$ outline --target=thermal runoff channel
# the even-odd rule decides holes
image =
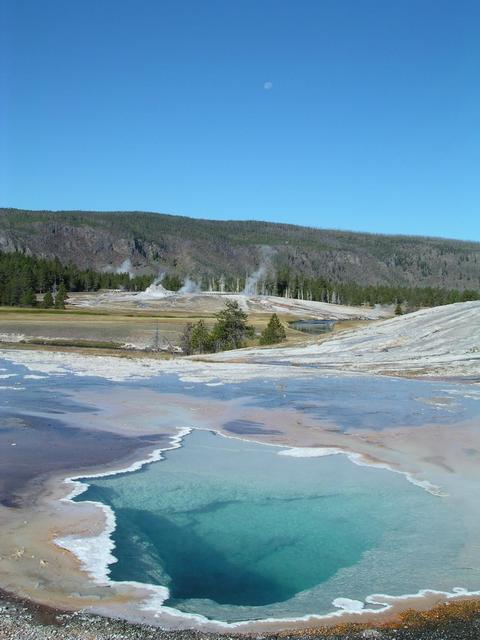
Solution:
[[[362,601],[373,592],[399,596],[429,587],[451,591],[453,586],[474,587],[466,569],[460,566],[459,555],[463,546],[464,526],[453,501],[432,495],[391,471],[352,464],[345,456],[291,457],[282,448],[227,438],[204,431],[194,431],[184,439],[182,447],[165,453],[166,459],[144,467],[141,471],[92,480],[89,489],[76,499],[99,501],[112,507],[118,521],[113,535],[118,562],[111,565],[111,578],[168,586],[169,596],[164,605],[222,621],[292,617],[331,612],[339,602]],[[432,531],[442,531],[431,548]]]

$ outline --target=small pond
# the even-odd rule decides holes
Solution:
[[[312,334],[321,334],[326,333],[333,330],[336,322],[335,320],[321,319],[308,319],[306,320],[296,320],[289,323],[291,328],[297,330],[307,333]]]

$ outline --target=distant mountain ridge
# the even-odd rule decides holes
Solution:
[[[356,282],[362,285],[429,286],[464,289],[480,289],[480,243],[427,237],[379,235],[364,233],[321,229],[258,221],[217,221],[156,213],[131,212],[35,211],[0,208],[0,251],[19,250],[33,255],[58,258],[65,263],[70,261],[82,268],[118,269],[127,259],[136,273],[168,271],[184,276],[231,277],[242,276],[260,269],[278,272],[284,269],[299,276],[322,277],[335,282]]]

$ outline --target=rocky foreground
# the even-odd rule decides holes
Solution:
[[[125,621],[109,619],[80,612],[76,613],[68,613],[12,598],[6,594],[0,592],[0,640],[7,640],[218,640],[227,640],[234,637],[245,638],[241,636],[202,633],[191,631],[165,631],[157,628],[129,623]],[[291,638],[299,639],[336,640],[480,640],[480,601],[460,601],[446,605],[441,605],[427,612],[407,611],[393,623],[375,628],[367,625],[344,625],[332,628],[312,629],[296,633],[248,636],[257,640],[269,638],[287,640]]]

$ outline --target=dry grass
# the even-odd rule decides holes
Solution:
[[[82,353],[105,355],[123,350],[125,345],[129,345],[129,353],[133,350],[145,353],[144,349],[153,343],[157,327],[161,341],[167,346],[178,344],[179,338],[187,323],[194,323],[201,319],[210,327],[215,323],[214,313],[162,312],[151,310],[121,310],[68,308],[64,310],[48,309],[22,309],[11,307],[0,307],[0,334],[4,334],[2,345],[62,351],[76,351]],[[315,336],[291,328],[289,322],[299,318],[286,314],[278,314],[286,329],[286,340],[281,346],[294,346],[313,341],[321,342],[332,336],[331,332]],[[265,328],[271,316],[271,313],[250,313],[248,322],[253,325],[257,335]],[[363,326],[367,321],[339,321],[334,328],[334,333]],[[258,346],[258,338],[249,341],[247,346]],[[18,342],[19,338],[13,339],[14,335],[21,337],[22,343]]]
[[[56,343],[56,347],[81,346],[120,347],[124,344],[134,345],[139,349],[151,344],[158,325],[159,337],[167,343],[176,344],[187,323],[194,323],[201,319],[210,327],[215,323],[215,315],[206,313],[202,314],[181,311],[177,313],[139,310],[130,312],[88,309],[45,310],[41,309],[23,309],[4,307],[0,309],[0,334],[4,334],[4,341],[8,340],[8,336],[22,336],[24,341],[35,342],[41,346]],[[294,344],[306,340],[306,335],[289,327],[287,322],[293,318],[284,315],[283,319],[287,333],[287,343]],[[258,334],[264,329],[270,318],[270,314],[251,314],[248,319]],[[251,344],[258,344],[255,339]]]

